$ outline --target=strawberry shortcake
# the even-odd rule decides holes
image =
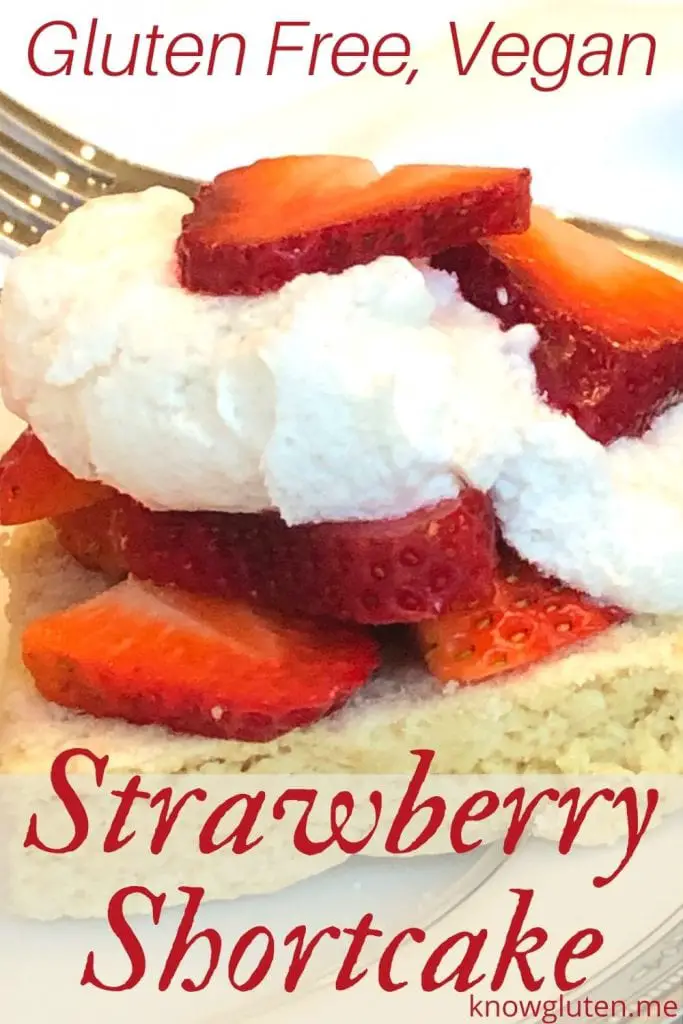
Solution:
[[[2,557],[11,588],[9,615],[21,643],[5,684],[0,765],[8,769],[81,743],[106,752],[127,767],[179,772],[211,763],[223,770],[402,772],[416,747],[431,748],[443,773],[683,771],[683,283],[532,205],[528,170],[404,165],[382,175],[366,160],[328,156],[277,158],[223,173],[191,199],[166,188],[91,200],[10,265],[0,307],[0,353],[4,402],[27,426],[0,463],[0,522],[13,530]]]

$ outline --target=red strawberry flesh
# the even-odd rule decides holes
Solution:
[[[250,166],[223,173],[199,190],[194,211],[185,217],[177,248],[181,283],[190,290],[220,295],[256,295],[277,289],[300,274],[338,273],[356,264],[366,264],[385,254],[416,258],[428,257],[449,246],[471,242],[483,237],[526,230],[530,207],[530,174],[525,170],[418,165],[397,167],[382,177],[368,161],[348,157],[312,156],[262,160]]]
[[[109,525],[98,524],[96,531],[108,530],[109,542],[98,544],[111,562],[113,544],[124,567],[138,577],[162,585],[176,585],[189,591],[232,597],[248,597],[285,611],[372,624],[414,622],[441,614],[448,607],[488,596],[496,560],[494,516],[487,496],[468,488],[456,499],[397,519],[372,522],[328,523],[288,527],[276,513],[246,514],[152,512],[126,500],[113,507]],[[97,551],[98,545],[78,538],[78,523],[86,534],[90,528],[86,516],[70,516],[71,548],[78,558],[79,550]]]
[[[39,439],[30,429],[26,429],[0,460],[0,525],[16,525],[35,521],[94,504],[110,497],[114,492],[103,484],[78,479],[56,462]]]
[[[628,615],[620,608],[599,605],[583,594],[541,574],[536,568],[524,562],[511,552],[506,550],[496,572],[493,598],[417,626],[418,637],[431,672],[443,682],[456,681],[463,685],[479,683],[511,671],[524,669],[549,656],[589,638],[626,619]]]
[[[359,627],[306,621],[264,612],[246,603],[163,590],[128,580],[90,601],[32,622],[22,636],[22,655],[40,693],[50,701],[100,717],[120,717],[136,724],[163,725],[173,730],[220,738],[262,743],[320,719],[342,706],[379,665],[377,642]]]
[[[594,237],[542,210],[533,208],[531,229],[523,235],[495,238],[476,245],[451,249],[434,259],[435,265],[457,273],[464,297],[478,307],[494,313],[506,327],[529,321],[539,327],[540,341],[533,354],[539,389],[553,407],[569,414],[588,435],[605,444],[620,437],[642,435],[656,416],[683,397],[683,283],[621,252],[612,242]]]
[[[123,579],[127,574],[126,563],[120,542],[113,529],[117,511],[128,499],[120,497],[68,512],[50,519],[61,546],[88,570],[102,572],[113,580]]]

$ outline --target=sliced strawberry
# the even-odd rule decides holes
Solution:
[[[128,575],[124,555],[120,548],[119,538],[114,530],[115,514],[120,505],[128,500],[118,495],[116,498],[78,509],[50,519],[59,541],[66,551],[74,557],[81,565],[90,570],[103,572],[113,580],[119,580]]]
[[[530,205],[530,176],[527,170],[416,165],[396,167],[382,177],[369,161],[349,157],[300,156],[265,160],[224,173],[200,189],[193,212],[185,217],[177,249],[182,284],[190,290],[222,295],[234,294],[253,295],[275,290],[298,275],[318,272],[337,273],[356,264],[368,263],[385,254],[412,258],[427,257],[451,245],[466,244],[487,235],[524,231],[528,225]]]
[[[114,493],[111,489],[97,482],[79,480],[57,463],[30,429],[26,429],[0,460],[0,525],[17,525],[55,516],[74,509],[91,505],[109,497]]]
[[[164,590],[128,580],[90,601],[30,623],[22,638],[23,659],[41,694],[50,701],[101,717],[120,717],[137,724],[162,724],[176,731],[254,742],[270,740],[295,728],[313,723],[341,706],[369,677],[380,661],[375,640],[358,627],[309,622],[260,611],[245,603]]]
[[[553,406],[571,415],[587,434],[605,444],[621,436],[637,436],[646,430],[656,415],[683,397],[683,283],[625,254],[613,243],[593,236],[557,218],[545,210],[533,208],[531,229],[523,235],[491,239],[482,244],[448,251],[435,260],[436,265],[457,273],[465,299],[497,315],[506,326],[529,321],[539,327],[541,339],[533,355],[540,390]]]
[[[456,681],[461,684],[475,684],[511,671],[525,668],[554,653],[586,639],[627,618],[622,609],[597,605],[585,595],[541,574],[538,570],[508,552],[504,555],[497,572],[493,599],[476,603],[466,610],[450,612],[438,619],[420,624],[415,628],[430,671],[442,682]]]
[[[84,511],[69,516],[65,547],[81,559],[84,551],[89,567],[101,557],[103,571],[123,566],[138,577],[162,585],[176,585],[189,591],[232,597],[252,597],[270,606],[297,613],[375,624],[418,621],[441,614],[446,608],[490,595],[496,556],[494,519],[489,499],[478,491],[468,489],[456,500],[394,520],[324,524],[289,527],[276,514],[234,515],[219,513],[154,513],[123,498],[102,507],[103,519]]]

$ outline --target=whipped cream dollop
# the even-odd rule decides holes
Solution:
[[[277,292],[256,298],[203,296],[183,291],[177,280],[173,245],[191,201],[178,193],[157,187],[142,194],[100,198],[89,203],[10,265],[0,309],[0,348],[4,402],[31,425],[57,460],[79,477],[103,480],[154,509],[258,511],[277,507],[288,523],[393,517],[456,495],[466,482],[491,493],[503,534],[524,558],[597,598],[640,612],[683,614],[683,405],[662,414],[644,437],[602,445],[588,437],[572,419],[548,407],[538,393],[531,355],[538,336],[530,324],[503,331],[497,320],[463,301],[455,278],[400,258],[385,257],[337,275],[302,275]]]
[[[522,427],[522,445],[507,463],[494,488],[494,504],[506,538],[527,559],[553,575],[595,597],[636,612],[683,614],[683,404],[673,407],[659,417],[643,438],[622,438],[605,447],[589,437],[569,418],[537,402],[535,413]]]
[[[254,298],[206,296],[187,292],[177,282],[173,247],[191,200],[175,191],[155,187],[142,194],[98,198],[77,211],[10,265],[0,313],[3,395],[8,406],[29,422],[55,458],[79,477],[102,480],[155,509],[250,511],[278,508],[288,523],[395,516],[458,494],[464,478],[488,491],[517,442],[508,424],[520,417],[513,409],[534,382],[526,355],[536,339],[531,327],[503,335],[496,320],[464,303],[451,277],[391,256],[338,275],[302,275],[275,293]]]

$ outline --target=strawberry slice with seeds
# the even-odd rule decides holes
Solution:
[[[77,479],[60,465],[48,452],[42,443],[30,429],[26,429],[0,460],[0,524],[8,526],[27,523],[54,516],[104,500],[115,492],[101,483]]]
[[[261,611],[244,602],[230,601],[158,588],[129,579],[88,602],[32,622],[22,637],[22,655],[40,693],[49,701],[101,717],[119,717],[137,724],[162,724],[173,730],[220,738],[254,742],[270,740],[293,729],[316,721],[342,706],[356,689],[365,683],[379,663],[377,642],[359,627],[303,621]]]
[[[628,617],[624,611],[616,607],[598,605],[585,595],[541,574],[538,570],[506,551],[497,570],[492,600],[479,602],[464,610],[450,612],[436,620],[422,623],[416,627],[418,638],[431,672],[443,683],[454,681],[464,685],[476,684],[511,671],[526,668],[547,657],[603,631]]]
[[[162,585],[174,585],[190,591],[231,597],[249,597],[281,610],[372,624],[415,622],[441,614],[447,608],[490,595],[496,558],[495,521],[488,496],[469,488],[456,499],[394,520],[289,526],[275,513],[241,514],[190,512],[153,512],[123,498],[102,507],[103,520],[84,510],[67,517],[68,532],[61,535],[66,547],[90,567],[101,554],[107,566],[123,567],[135,576]]]
[[[683,397],[683,282],[624,254],[614,243],[595,237],[541,209],[533,207],[531,227],[524,235],[488,239],[480,245],[451,250],[436,257],[435,264],[458,274],[464,298],[499,317],[506,327],[528,321],[538,326],[541,339],[533,354],[540,389],[551,405],[572,416],[585,433],[604,444],[623,436],[639,436],[649,427],[654,417]]]
[[[382,176],[367,159],[329,156],[294,156],[264,160],[222,174],[198,191],[194,211],[183,219],[182,233],[177,246],[181,282],[187,289],[219,295],[256,295],[277,289],[300,274],[338,273],[354,265],[368,263],[385,254],[414,258],[430,256],[450,246],[471,242],[486,236],[526,230],[530,208],[530,173],[526,170],[418,165],[397,167]]]

